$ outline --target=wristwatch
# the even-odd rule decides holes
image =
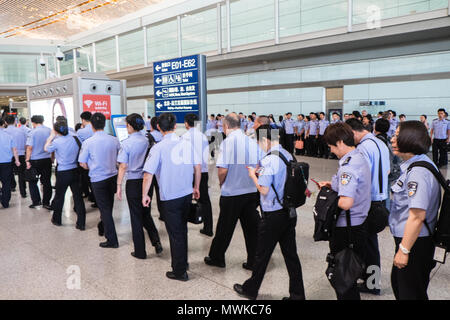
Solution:
[[[400,243],[399,247],[402,252],[407,255],[411,252],[408,250]]]

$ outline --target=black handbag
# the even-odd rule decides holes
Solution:
[[[24,172],[24,180],[28,182],[34,182],[38,181],[40,176],[36,168],[32,167],[30,169],[26,169]]]
[[[367,220],[367,226],[369,234],[376,234],[384,230],[388,226],[389,212],[382,202],[372,202],[368,215]],[[378,149],[380,154],[379,161],[379,168],[378,173],[379,187],[380,193],[382,193],[383,183],[382,174],[382,170],[381,151],[379,148],[377,143],[372,139],[367,139],[374,142]]]
[[[351,223],[349,211],[347,209],[346,214],[347,226],[349,241],[349,246],[334,255],[330,253],[327,256],[328,267],[325,272],[326,275],[332,286],[339,295],[345,294],[363,274],[365,269],[365,265],[361,258],[357,254],[352,247],[354,246],[351,235]]]
[[[190,205],[190,207],[188,217],[188,222],[195,224],[200,224],[203,222],[202,205],[197,201],[193,200]]]

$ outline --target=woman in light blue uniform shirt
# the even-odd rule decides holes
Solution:
[[[129,137],[122,141],[120,150],[117,160],[120,163],[117,181],[117,197],[122,201],[122,194],[121,185],[126,172],[127,176],[126,187],[126,195],[130,212],[133,242],[135,251],[130,254],[134,257],[140,259],[146,259],[147,255],[145,247],[145,238],[143,228],[147,230],[152,244],[155,248],[157,254],[161,253],[163,249],[161,245],[159,235],[151,215],[150,207],[142,207],[142,194],[143,168],[149,144],[147,138],[140,133],[144,126],[145,122],[139,114],[134,113],[126,116],[127,129]]]
[[[401,171],[401,176],[391,188],[393,195],[389,220],[390,228],[395,240],[395,253],[391,276],[392,289],[397,300],[428,300],[427,291],[430,273],[436,264],[433,259],[434,253],[434,246],[430,231],[435,229],[441,197],[441,189],[437,180],[428,169],[421,167],[415,167],[408,169],[411,164],[418,161],[425,161],[435,166],[431,160],[426,155],[429,149],[431,141],[426,128],[424,124],[418,121],[408,121],[400,123],[392,139],[392,151],[405,161],[400,165]]]
[[[367,226],[366,221],[371,203],[371,174],[369,169],[369,163],[363,154],[355,146],[353,131],[349,125],[344,123],[336,123],[328,126],[324,135],[324,139],[334,154],[339,158],[339,166],[337,174],[333,176],[332,181],[319,182],[320,188],[325,186],[337,192],[339,196],[338,206],[341,211],[337,218],[336,227],[333,231],[329,244],[331,254],[334,255],[350,245],[349,241],[348,228],[346,217],[346,210],[350,211],[351,235],[353,242],[353,248],[356,253],[364,262],[367,238]],[[336,293],[338,300],[360,300],[360,294],[355,280],[354,284],[348,291],[343,294]]]

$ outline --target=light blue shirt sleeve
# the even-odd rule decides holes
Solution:
[[[118,154],[117,162],[121,163],[125,163],[128,164],[129,160],[129,156],[130,154],[128,149],[126,145],[122,144],[122,146]]]
[[[423,168],[414,168],[410,173],[407,180],[408,200],[408,207],[418,209],[427,210],[430,202],[433,198],[431,193],[433,189],[429,187],[429,178],[427,174],[427,169]]]
[[[153,175],[159,170],[161,163],[161,150],[156,145],[150,150],[149,155],[146,161],[143,169],[144,171]]]
[[[337,181],[339,185],[338,190],[339,188],[338,194],[339,196],[343,196],[348,197],[355,199],[355,196],[357,192],[358,184],[358,177],[357,175],[351,167],[347,166],[346,166],[341,169],[338,174]]]
[[[47,147],[47,151],[51,153],[57,150],[57,144],[56,140],[53,140],[51,144]]]
[[[225,141],[223,141],[220,146],[218,160],[217,158],[216,167],[219,168],[223,168],[228,169],[229,167],[229,165],[225,158],[226,158],[226,155],[224,153],[224,147]]]
[[[82,147],[80,152],[78,161],[81,163],[87,163],[89,158],[89,145],[86,140],[84,143],[83,141]]]

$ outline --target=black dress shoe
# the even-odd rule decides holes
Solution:
[[[204,258],[205,265],[206,264],[212,266],[220,267],[221,268],[225,268],[225,264],[224,262],[220,262],[212,259],[208,256]]]
[[[103,242],[99,244],[100,247],[105,248],[118,248],[119,246],[116,242],[116,244],[111,243],[108,241],[104,242]]]
[[[44,208],[50,211],[54,211],[53,210],[52,206],[48,205],[43,205],[43,209]]]
[[[290,296],[288,297],[283,297],[282,300],[305,300],[305,298],[303,297],[296,297]]]
[[[131,252],[131,256],[132,256],[138,259],[142,259],[143,260],[147,258],[146,254],[144,257],[144,255],[142,256],[138,255],[137,256],[135,252]]]
[[[76,229],[81,230],[79,231],[84,231],[85,230],[85,226],[82,226],[76,225]]]
[[[98,230],[98,235],[100,236],[104,236],[104,227],[102,222],[99,222],[97,226]]]
[[[244,262],[242,265],[242,266],[244,269],[252,271],[253,270],[251,266],[249,266],[247,262]]]
[[[37,204],[33,204],[29,206],[29,208],[34,209],[37,207],[43,205],[40,203],[35,203]]]
[[[163,250],[162,246],[160,242],[157,242],[154,247],[155,249],[156,254],[160,254]]]
[[[52,218],[51,220],[52,224],[54,224],[56,226],[62,226],[62,224],[61,223],[56,221]]]
[[[175,280],[184,281],[184,282],[189,280],[188,276],[186,272],[182,275],[181,276],[177,276],[171,271],[167,272],[166,273],[166,277],[170,279]]]
[[[244,292],[243,286],[239,284],[234,284],[233,289],[241,296],[250,300],[256,300],[256,296],[252,296]]]
[[[201,228],[200,233],[205,235],[211,237],[213,236],[213,232],[211,231],[209,231],[209,232],[203,229],[202,230]]]

